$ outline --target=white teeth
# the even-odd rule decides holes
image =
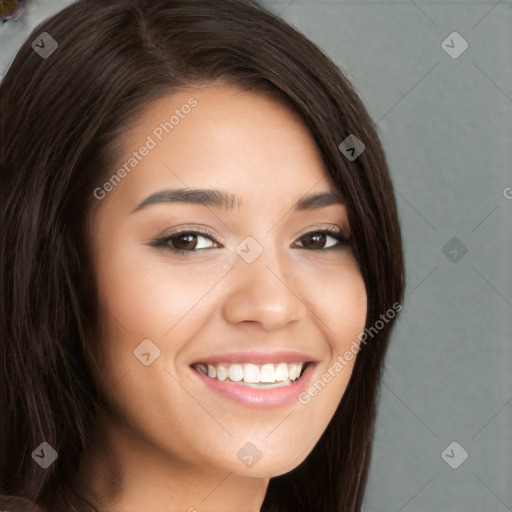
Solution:
[[[230,365],[228,374],[230,379],[231,380],[235,382],[242,380],[243,374],[242,366],[238,364],[234,364]]]
[[[245,363],[227,364],[229,363],[213,364],[198,363],[193,365],[197,370],[211,378],[223,381],[229,381],[236,382],[240,385],[245,385],[257,388],[259,387],[267,389],[289,385],[300,377],[303,368],[306,363],[285,363],[256,365],[251,363]]]
[[[223,365],[218,365],[216,367],[216,371],[217,375],[216,377],[217,379],[222,381],[226,380],[228,376],[228,372],[226,367]]]
[[[256,383],[260,382],[260,371],[258,366],[253,364],[243,364],[243,381],[247,383]]]
[[[294,380],[299,377],[301,369],[296,366],[298,365],[289,364],[287,367],[288,371],[288,375],[290,379]]]
[[[274,365],[272,364],[266,364],[261,367],[260,374],[260,382],[265,383],[274,383],[275,381],[275,376]]]
[[[241,385],[254,388],[257,389],[271,389],[288,386],[291,384],[291,380],[285,380],[287,381],[272,384],[268,384],[254,383],[251,384],[240,382],[237,384]]]
[[[217,372],[215,366],[208,364],[208,377],[213,378],[214,378],[217,376]]]
[[[275,375],[275,380],[278,381],[284,381],[288,379],[289,377],[291,380],[292,376],[289,373],[286,363],[281,363],[277,365],[276,364]]]

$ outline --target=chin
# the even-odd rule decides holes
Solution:
[[[288,473],[298,467],[307,457],[311,451],[314,445],[309,449],[299,450],[297,448],[300,444],[291,442],[289,446],[283,447],[272,446],[268,441],[264,447],[263,439],[256,439],[254,443],[247,441],[241,444],[241,449],[238,442],[233,450],[236,455],[235,459],[231,458],[227,459],[225,457],[226,449],[224,445],[223,457],[223,461],[217,461],[215,465],[222,466],[224,470],[232,472],[240,476],[244,476],[258,478],[266,478],[278,476]]]

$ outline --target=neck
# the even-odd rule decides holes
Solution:
[[[147,510],[150,502],[152,512],[259,512],[268,486],[269,479],[243,476],[222,469],[176,459],[137,437],[128,427],[114,426],[100,415],[94,433],[71,487],[81,499],[93,507],[89,509],[82,505],[81,509],[100,512],[129,512],[137,510]]]

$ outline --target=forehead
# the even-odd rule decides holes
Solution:
[[[257,91],[248,92],[233,86],[222,84],[178,92],[155,100],[148,105],[127,130],[121,143],[122,151],[116,169],[125,169],[123,179],[114,188],[115,195],[133,208],[145,198],[161,189],[189,188],[194,189],[212,188],[230,191],[238,198],[232,200],[239,206],[257,201],[261,207],[270,196],[275,201],[285,201],[290,195],[294,201],[316,187],[316,192],[334,190],[327,173],[320,153],[309,131],[297,114],[275,98]]]

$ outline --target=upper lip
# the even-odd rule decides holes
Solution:
[[[293,351],[286,350],[272,351],[265,350],[259,351],[249,351],[227,352],[223,354],[216,353],[215,355],[205,356],[197,360],[192,364],[205,363],[215,364],[226,363],[235,364],[252,363],[256,365],[270,363],[289,363],[312,362],[318,361],[310,355]]]

